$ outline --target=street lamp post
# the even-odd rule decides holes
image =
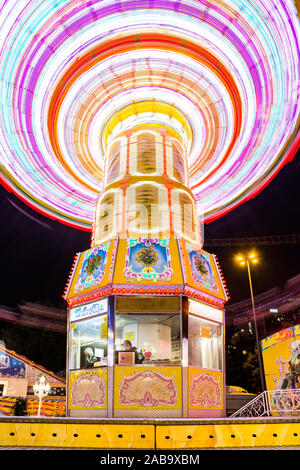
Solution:
[[[38,412],[38,416],[40,416],[41,408],[41,403],[43,398],[48,395],[49,392],[51,387],[50,386],[46,381],[46,379],[44,375],[41,375],[39,379],[39,382],[37,382],[33,385],[33,389],[34,393],[39,399],[39,405]]]
[[[253,252],[247,255],[238,255],[237,260],[241,266],[246,265],[248,274],[250,290],[252,306],[253,317],[254,321],[255,332],[258,355],[260,375],[260,378],[262,390],[263,392],[265,388],[265,384],[263,371],[263,367],[261,355],[261,350],[260,346],[258,333],[256,313],[254,299],[252,282],[250,266],[250,263],[256,264],[258,261],[256,254]]]

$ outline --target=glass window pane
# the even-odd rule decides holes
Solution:
[[[193,315],[189,315],[188,327],[189,347],[189,365],[197,366],[210,369],[222,370],[222,325],[208,321]]]
[[[138,134],[137,143],[138,147],[137,152],[138,157],[137,162],[137,168],[138,172],[143,173],[151,173],[155,172],[156,168],[156,157],[155,136],[152,134],[148,134],[144,133],[139,135]]]
[[[181,360],[180,333],[180,314],[118,314],[116,318],[116,363],[144,363],[165,363],[180,364]],[[127,352],[134,352],[134,355],[119,354],[120,351]],[[126,341],[130,341],[131,346]]]
[[[71,323],[71,337],[70,360],[70,369],[93,368],[102,365],[106,365],[107,361],[107,314],[90,319]]]
[[[183,151],[182,149],[177,142],[173,143],[172,147],[173,159],[173,165],[174,177],[179,181],[183,183],[185,182],[184,168],[183,155]]]
[[[116,142],[112,147],[110,151],[108,168],[107,175],[107,184],[111,184],[119,176],[120,156],[120,142]]]

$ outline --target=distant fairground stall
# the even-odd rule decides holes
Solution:
[[[39,377],[43,375],[50,386],[50,390],[47,396],[42,400],[41,407],[41,415],[46,416],[65,416],[66,390],[66,380],[62,377],[52,372],[21,355],[11,350],[0,344],[0,413],[4,415],[11,415],[17,399],[25,399],[25,409],[28,416],[36,416],[38,412],[39,401],[35,396],[33,388]]]
[[[267,390],[255,398],[232,415],[234,417],[240,416],[241,417],[251,416],[255,417],[264,416],[300,416],[300,325],[295,325],[281,330],[260,341],[264,367],[264,373]]]

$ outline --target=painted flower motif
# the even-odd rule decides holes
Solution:
[[[92,256],[90,257],[87,262],[86,268],[86,272],[88,275],[92,275],[101,264],[103,260],[103,256],[100,254],[96,254],[98,255]]]
[[[158,257],[153,245],[149,245],[151,246],[143,248],[137,253],[137,257],[135,259],[136,261],[141,263],[148,267],[156,264],[158,260]]]
[[[195,266],[198,272],[203,275],[207,275],[208,273],[207,269],[205,265],[205,264],[201,258],[196,258],[195,261]]]

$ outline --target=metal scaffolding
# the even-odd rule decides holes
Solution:
[[[269,245],[292,245],[300,243],[300,234],[289,234],[287,235],[275,235],[255,237],[228,238],[222,238],[208,239],[210,238],[204,240],[204,247],[221,246],[246,246]]]

